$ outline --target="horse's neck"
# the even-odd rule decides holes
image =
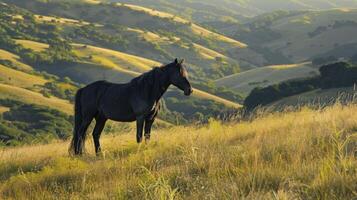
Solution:
[[[171,83],[170,83],[168,78],[166,74],[162,74],[160,77],[158,86],[158,89],[157,88],[153,88],[153,90],[158,90],[153,93],[155,93],[155,95],[153,96],[153,100],[157,102],[158,101],[159,101],[167,90]]]

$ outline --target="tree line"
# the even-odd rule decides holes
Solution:
[[[329,64],[323,66],[319,68],[320,75],[314,77],[301,79],[297,79],[285,81],[277,84],[262,88],[254,88],[244,102],[244,106],[247,110],[251,110],[259,106],[263,106],[286,97],[314,90],[319,88],[324,89],[344,87],[348,87],[352,86],[357,83],[357,65],[344,62],[339,62],[335,63]]]

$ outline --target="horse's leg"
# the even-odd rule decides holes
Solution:
[[[142,141],[143,132],[143,128],[145,120],[145,118],[142,114],[141,116],[138,116],[136,121],[137,127],[137,133],[136,137],[137,139],[137,143],[141,143]]]
[[[83,149],[85,141],[86,135],[87,130],[90,124],[93,119],[93,117],[87,117],[85,118],[84,118],[81,124],[79,129],[79,133],[75,141],[76,142],[75,149],[75,154],[77,155],[81,155],[83,153]]]
[[[101,135],[101,131],[102,133],[104,126],[105,128],[105,124],[107,120],[107,119],[101,116],[97,116],[99,117],[96,117],[96,123],[93,132],[93,138],[95,147],[95,151],[97,156],[100,154],[101,150],[99,139]]]
[[[151,129],[155,119],[155,117],[153,118],[147,118],[145,121],[145,142],[148,142],[150,139],[151,133]]]

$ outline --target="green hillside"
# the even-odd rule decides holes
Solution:
[[[59,110],[68,114],[72,114],[73,112],[73,105],[72,105],[67,101],[54,97],[50,97],[52,98],[45,97],[41,94],[33,91],[24,89],[19,87],[7,85],[5,84],[0,84],[0,90],[1,92],[0,99],[13,99],[24,103],[41,105],[49,107],[53,109]]]
[[[183,57],[187,59],[192,68],[196,78],[201,77],[221,77],[239,69],[240,60],[232,59],[226,59],[223,68],[221,63],[213,59],[202,56],[199,49],[195,48],[192,44],[195,43],[213,51],[215,51],[228,57],[227,50],[245,48],[246,44],[212,31],[206,29],[185,19],[173,15],[169,13],[161,12],[134,5],[120,4],[96,4],[86,3],[79,1],[53,1],[45,3],[32,0],[24,3],[20,0],[8,2],[13,3],[20,7],[27,9],[42,17],[42,19],[55,15],[59,19],[50,21],[60,27],[60,31],[64,37],[68,37],[76,43],[83,43],[111,49],[162,62],[166,62],[177,57]],[[82,23],[72,23],[76,20]],[[57,9],[55,8],[65,7],[65,9]],[[88,13],[83,16],[83,12]]]
[[[346,49],[355,49],[356,45],[356,38],[354,37],[357,31],[357,10],[352,8],[342,8],[338,9],[313,11],[288,11],[284,10],[263,14],[248,20],[247,22],[239,24],[221,23],[206,23],[233,38],[238,38],[249,45],[249,48],[261,56],[255,56],[256,60],[247,57],[246,49],[240,50],[244,52],[238,55],[238,59],[248,59],[249,62],[259,66],[266,65],[290,63],[298,63],[313,59],[317,57],[325,56],[327,53],[331,52],[340,57],[352,55],[352,53]]]
[[[297,78],[301,78],[314,76],[318,74],[318,69],[312,66],[311,63],[300,63],[302,64],[278,65],[262,67],[250,70],[222,78],[215,81],[218,86],[224,86],[232,89],[246,96],[250,93],[250,91],[257,87],[264,87],[270,85],[276,84],[289,79]]]
[[[272,103],[270,106],[278,108],[306,106],[317,107],[321,106],[322,107],[329,106],[335,103],[340,103],[345,104],[349,102],[357,102],[357,93],[356,89],[352,87],[346,88],[323,89],[316,90],[285,98],[276,102]]]
[[[268,12],[279,10],[303,10],[312,9],[316,10],[337,8],[350,7],[357,7],[357,1],[353,0],[294,0],[216,0],[207,0],[203,1],[193,0],[108,0],[111,2],[119,2],[136,4],[173,13],[180,16],[190,17],[194,21],[198,22],[217,21],[243,21],[247,19],[247,17],[251,17]]]

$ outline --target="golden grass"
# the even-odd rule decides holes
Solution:
[[[68,101],[64,100],[54,97],[48,98],[43,96],[42,94],[38,93],[25,89],[19,87],[2,84],[0,82],[0,98],[3,99],[12,99],[20,101],[25,103],[41,105],[47,106],[54,109],[60,110],[68,114],[72,114],[73,112],[73,107]]]
[[[336,105],[325,109],[317,111],[304,108],[297,112],[287,113],[265,114],[250,122],[233,123],[224,125],[216,121],[212,121],[206,127],[177,127],[160,131],[155,131],[152,141],[147,145],[138,146],[134,140],[134,133],[117,136],[105,136],[102,141],[104,150],[102,158],[96,158],[93,154],[92,142],[87,144],[90,154],[80,158],[72,158],[67,155],[68,141],[44,145],[5,149],[0,152],[0,195],[4,199],[54,199],[59,197],[65,199],[327,199],[353,199],[357,194],[357,165],[356,152],[357,130],[356,105],[344,106]]]
[[[140,11],[147,13],[153,16],[156,16],[162,18],[169,18],[176,22],[181,23],[189,23],[189,21],[182,18],[169,13],[163,12],[156,10],[140,6],[131,4],[125,4],[123,5],[133,10]]]
[[[191,24],[191,28],[193,32],[194,33],[201,36],[206,37],[220,41],[232,44],[238,47],[242,48],[246,48],[248,46],[247,45],[243,43],[233,39],[217,33],[215,33],[202,27],[190,22],[190,21],[174,15],[173,14],[160,11],[144,7],[136,5],[129,4],[125,4],[123,5],[133,10],[140,11],[144,12],[153,16],[159,17],[162,18],[170,19],[176,22],[186,24]]]
[[[0,49],[0,59],[7,60],[11,61],[12,62],[18,67],[24,70],[27,70],[30,71],[34,69],[30,66],[25,64],[20,61],[20,57],[19,56],[4,50]]]
[[[80,26],[85,25],[89,25],[90,23],[77,20],[73,19],[58,17],[47,16],[41,15],[35,15],[35,19],[40,22],[53,22],[61,24],[74,25],[78,25]]]
[[[255,87],[263,87],[279,83],[285,81],[289,79],[309,77],[314,76],[319,73],[317,69],[311,66],[310,62],[305,62],[305,63],[278,65],[262,67],[257,68],[240,73],[231,75],[217,80],[215,81],[218,86],[224,86],[230,88],[239,92],[247,96]]]
[[[352,12],[352,9],[348,8],[337,8],[339,11],[349,13],[347,12]]]
[[[194,46],[197,50],[200,55],[205,58],[208,59],[214,60],[217,57],[219,57],[223,59],[229,59],[226,56],[218,52],[207,48],[201,45],[195,43],[193,44]]]
[[[0,114],[1,114],[10,110],[10,108],[2,106],[0,106]]]
[[[63,90],[68,90],[66,89],[71,90],[76,89],[76,87],[68,83],[66,83],[60,82],[62,83],[57,83],[57,86]]]
[[[81,0],[84,2],[92,4],[98,4],[102,2],[103,1],[97,0]]]
[[[23,88],[31,88],[35,86],[36,85],[43,85],[48,81],[41,77],[29,74],[19,71],[0,65],[0,81],[7,84],[12,85]]]
[[[32,50],[40,52],[45,50],[50,47],[48,46],[50,45],[43,43],[27,40],[15,40],[17,44],[20,44],[26,48],[32,49]]]
[[[241,48],[245,48],[249,46],[248,45],[239,41],[233,39],[220,34],[216,33],[213,32],[203,28],[195,24],[192,24],[191,27],[192,31],[196,34],[199,35],[213,39],[224,42],[229,43]]]
[[[357,100],[357,90],[352,87],[347,87],[345,88],[320,89],[319,89],[307,92],[300,94],[287,97],[275,102],[270,105],[273,107],[283,107],[301,105],[320,106],[324,106],[333,104],[336,100],[340,102],[344,103]]]
[[[239,104],[219,97],[203,91],[196,89],[194,89],[193,95],[196,97],[201,98],[213,100],[213,101],[221,103],[229,107],[238,108],[242,108],[242,105]]]
[[[94,56],[96,55],[92,56],[91,61],[94,63],[105,66],[109,68],[115,68],[118,66],[115,63],[108,59],[102,56]]]
[[[21,15],[13,15],[12,18],[12,20],[17,21],[19,20],[20,21],[24,20],[24,17]]]
[[[137,33],[141,35],[141,37],[150,42],[156,43],[155,42],[159,43],[170,44],[172,43],[180,40],[180,38],[176,37],[174,37],[171,39],[167,37],[159,35],[155,33],[149,31],[145,31],[138,29],[131,28],[127,28],[127,30],[133,32]]]
[[[162,65],[158,62],[154,61],[144,58],[124,53],[117,51],[112,50],[93,46],[87,45],[86,45],[85,49],[83,44],[73,44],[75,51],[80,53],[77,55],[88,56],[90,55],[95,56],[99,56],[103,58],[106,58],[106,60],[110,60],[118,66],[123,68],[129,70],[137,72],[143,72],[151,69],[152,67]]]
[[[266,66],[272,69],[281,70],[283,70],[293,68],[300,67],[306,65],[311,65],[311,62],[303,62],[305,63],[292,64],[288,64],[276,65]]]

